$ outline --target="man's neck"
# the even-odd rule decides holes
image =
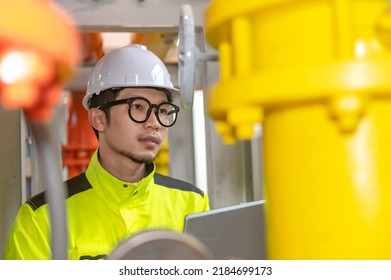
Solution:
[[[107,156],[98,154],[98,158],[103,168],[112,175],[117,178],[123,181],[128,182],[132,182],[132,183],[140,181],[141,179],[145,177],[146,165],[142,163],[137,163],[128,158],[124,156],[119,156],[115,157],[111,156]]]

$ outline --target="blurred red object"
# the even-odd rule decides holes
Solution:
[[[35,0],[15,0],[11,1],[0,1],[0,9],[2,13],[0,20],[0,98],[5,108],[22,108],[25,112],[28,119],[34,121],[45,121],[52,118],[54,107],[58,104],[61,94],[61,85],[71,77],[80,59],[80,33],[69,16],[59,7],[49,1]]]

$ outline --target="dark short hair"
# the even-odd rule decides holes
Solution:
[[[88,102],[88,106],[91,110],[91,108],[96,108],[105,103],[110,102],[116,100],[116,99],[119,94],[119,92],[124,88],[111,88],[109,89],[104,90],[98,94],[93,94],[91,97]],[[108,124],[110,121],[110,108],[105,108],[101,110],[104,111]],[[99,135],[97,129],[93,128],[95,134],[97,138],[98,139],[99,139]]]

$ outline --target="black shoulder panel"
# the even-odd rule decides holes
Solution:
[[[154,176],[155,183],[166,187],[171,188],[178,189],[184,191],[189,191],[197,193],[204,197],[204,192],[195,186],[187,182],[183,181],[170,177],[165,176],[157,173],[155,173]]]
[[[76,194],[87,190],[91,188],[92,188],[84,173],[81,173],[81,174],[65,181],[67,185],[67,194],[66,198],[68,198]],[[47,203],[46,196],[45,198],[46,191],[38,194],[29,199],[29,200],[25,202],[32,207],[31,208],[35,211],[36,210]]]
[[[35,211],[41,206],[45,204],[46,204],[45,193],[46,192],[42,192],[34,196],[25,202]]]
[[[67,184],[68,195],[67,198],[68,198],[74,195],[85,191],[92,188],[91,184],[89,182],[86,177],[85,173],[84,173],[79,174],[79,175],[67,180],[66,182]]]

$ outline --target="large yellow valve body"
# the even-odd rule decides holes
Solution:
[[[213,0],[206,10],[206,34],[208,42],[218,50],[221,68],[221,81],[209,89],[207,102],[209,115],[216,120],[218,131],[227,143],[242,139],[250,139],[253,135],[253,128],[256,123],[263,123],[263,140],[268,253],[270,259],[391,259],[391,58],[390,54],[391,26],[387,13],[388,1],[376,0],[245,0],[228,4],[223,0]]]

